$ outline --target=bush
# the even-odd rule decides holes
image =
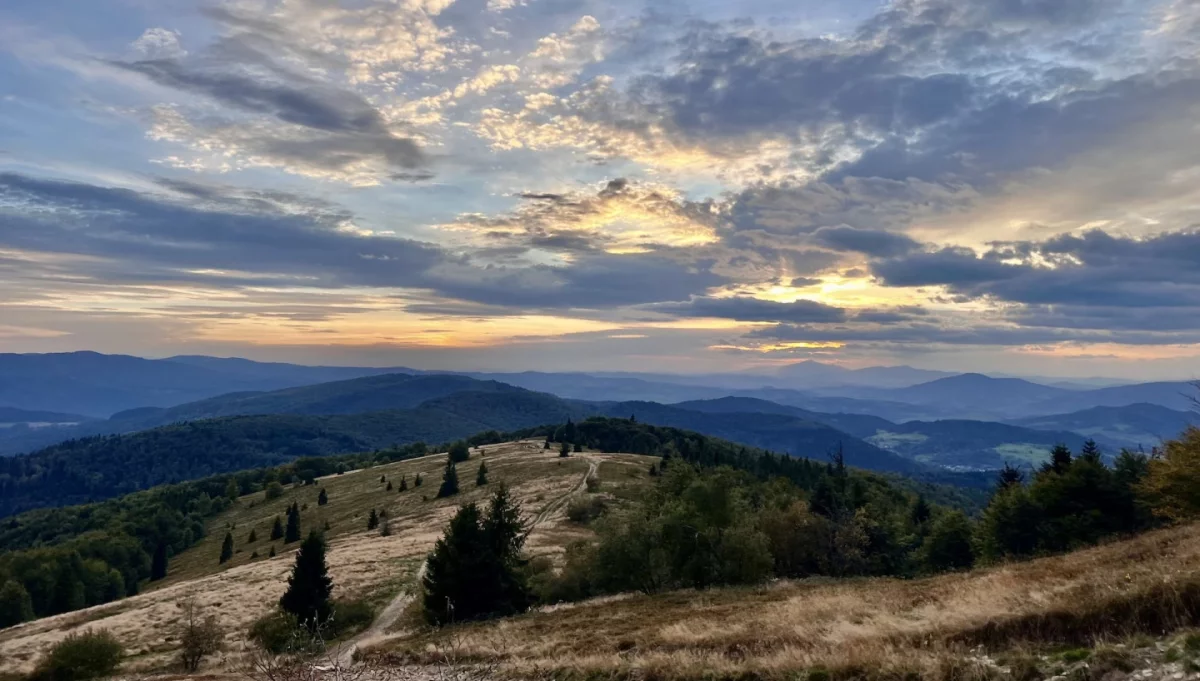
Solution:
[[[178,636],[180,643],[180,661],[186,672],[196,672],[204,658],[219,651],[222,647],[224,634],[215,615],[204,616],[195,600],[189,600],[181,604],[182,616],[179,625]]]
[[[585,481],[586,488],[587,492],[592,493],[599,491],[601,484],[599,477],[593,474],[588,476]]]
[[[265,489],[265,499],[270,500],[275,499],[283,496],[284,490],[282,485],[278,482],[269,482]]]
[[[332,601],[332,615],[330,621],[330,635],[339,638],[366,629],[374,621],[375,613],[370,604],[362,600],[345,599]]]
[[[311,639],[292,614],[276,610],[256,620],[250,629],[249,635],[251,640],[270,653],[279,654],[308,651]]]
[[[81,634],[71,634],[54,646],[38,665],[31,677],[38,681],[81,681],[109,676],[116,671],[124,652],[123,647],[112,634],[106,631],[88,631]]]
[[[593,497],[586,499],[575,499],[568,506],[566,514],[570,521],[581,524],[587,524],[600,517],[607,509],[608,505],[606,500],[602,497]]]

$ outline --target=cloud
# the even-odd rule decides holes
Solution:
[[[648,306],[642,309],[681,317],[720,318],[748,322],[777,322],[820,323],[839,322],[847,319],[846,310],[814,301],[801,299],[791,302],[779,302],[744,296],[735,296],[726,298],[714,298],[708,297],[694,298],[685,303],[667,303]]]
[[[813,242],[834,250],[858,252],[869,256],[884,257],[904,254],[920,248],[920,243],[906,236],[880,230],[862,229],[844,225],[833,227],[822,227],[813,232]]]

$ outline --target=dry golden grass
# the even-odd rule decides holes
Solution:
[[[1160,531],[1064,556],[918,580],[876,579],[781,582],[763,587],[631,596],[555,607],[513,618],[412,635],[380,645],[373,653],[390,662],[429,662],[451,653],[461,659],[496,664],[501,674],[516,677],[679,679],[702,678],[789,678],[822,667],[834,678],[915,678],[957,680],[987,677],[996,670],[980,661],[978,644],[997,650],[1028,644],[1081,643],[1194,624],[1200,615],[1200,524]]]
[[[289,488],[281,498],[266,501],[262,492],[243,497],[233,507],[210,522],[206,538],[171,561],[167,579],[128,599],[40,620],[0,631],[0,675],[29,671],[46,649],[72,632],[90,627],[111,630],[126,646],[131,657],[124,669],[131,671],[158,670],[171,662],[177,650],[173,634],[179,603],[194,595],[204,611],[219,613],[226,632],[227,650],[241,651],[250,624],[274,607],[283,592],[298,543],[287,545],[269,540],[271,524],[294,500],[308,507],[301,513],[303,532],[329,524],[329,563],[336,597],[364,598],[380,606],[414,583],[416,571],[459,504],[484,500],[499,483],[506,483],[527,517],[537,516],[580,484],[592,461],[613,461],[628,470],[648,467],[649,458],[596,454],[560,459],[556,451],[544,451],[540,441],[484,446],[490,484],[478,489],[474,482],[480,457],[475,449],[470,460],[458,465],[461,494],[449,499],[435,499],[445,461],[445,453],[321,478],[316,486]],[[530,547],[552,555],[561,551],[563,543],[579,536],[577,529],[566,527],[563,507],[548,515],[530,537]],[[365,528],[370,509],[387,510],[393,533],[387,538]],[[238,551],[232,561],[218,566],[220,543],[231,526]],[[319,507],[315,500],[322,486],[328,491],[329,503]],[[407,473],[410,489],[401,494],[397,487],[402,476]],[[417,471],[426,479],[421,488],[411,486]],[[646,484],[645,480],[628,477],[619,485]],[[245,540],[252,527],[259,541],[248,545]],[[395,489],[388,491],[380,476],[392,481]],[[274,559],[266,557],[273,543],[278,553]]]

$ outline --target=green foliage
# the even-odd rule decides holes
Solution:
[[[588,524],[602,516],[608,508],[608,502],[601,496],[574,499],[568,506],[566,513],[568,519],[573,522],[581,524]]]
[[[269,653],[280,654],[299,651],[302,642],[307,642],[310,638],[307,633],[301,634],[303,630],[295,616],[287,611],[275,610],[260,618],[253,623],[249,632],[249,638]]]
[[[282,497],[284,493],[284,487],[277,481],[270,481],[265,488],[265,499],[270,500],[276,499]]]
[[[521,554],[525,537],[525,529],[520,519],[520,508],[512,502],[506,489],[502,485],[492,497],[486,513],[481,513],[477,505],[472,503],[459,509],[428,559],[426,573],[422,583],[424,591],[423,606],[426,621],[438,625],[523,612],[532,604],[532,594],[529,588]]]
[[[294,501],[287,511],[287,521],[284,536],[284,544],[299,541],[301,537],[300,510]]]
[[[420,487],[423,483],[423,477],[419,472],[415,475],[414,484],[415,487]]]
[[[323,538],[313,530],[300,546],[291,575],[288,581],[288,589],[279,601],[282,610],[294,617],[296,621],[311,631],[315,631],[329,619],[332,609],[330,600],[332,591],[332,581],[329,576],[326,561],[326,548]]]
[[[328,496],[325,488],[321,488],[321,489],[318,495],[317,502],[318,506],[322,506],[328,504]]]
[[[375,510],[376,509],[371,509],[369,516],[368,515],[367,528],[369,530],[373,530],[377,528],[379,524],[379,519],[378,515]]]
[[[157,581],[166,577],[168,569],[168,548],[165,542],[160,541],[156,545],[151,564],[150,574],[149,577],[150,581]]]
[[[407,474],[403,474],[401,479],[399,487],[399,491],[402,492],[407,491],[408,487]]]
[[[559,457],[564,458],[569,457],[571,450],[571,445],[565,440],[561,441],[561,445],[559,453]]]
[[[274,519],[270,535],[270,539],[273,540],[282,539],[285,533],[283,523],[278,515]]]
[[[1160,454],[1147,463],[1144,481],[1138,483],[1140,490],[1150,502],[1156,515],[1172,520],[1182,520],[1200,516],[1200,428],[1190,427],[1181,437],[1162,446]]]
[[[437,498],[443,498],[455,495],[459,492],[458,479],[455,462],[452,458],[448,458],[444,471],[441,485],[437,494]]]
[[[476,482],[475,480],[476,486],[485,486],[488,482],[486,462],[481,461],[477,471]]]
[[[1106,466],[1095,443],[1089,442],[1076,458],[1066,447],[1056,447],[1050,460],[1025,486],[1012,475],[1002,475],[997,491],[983,514],[976,534],[982,558],[992,562],[1009,558],[1023,558],[1045,553],[1061,552],[1093,544],[1111,536],[1144,530],[1153,526],[1153,520],[1147,511],[1143,480],[1153,465],[1144,455],[1124,451],[1116,460],[1113,467]]]
[[[253,543],[257,541],[257,537],[256,530],[252,528],[246,539],[246,543],[249,544]]]
[[[219,564],[223,564],[231,559],[232,559],[234,550],[234,540],[231,532],[228,532],[223,541],[219,558]]]
[[[34,615],[31,597],[22,584],[11,579],[6,581],[0,589],[0,629],[12,626],[33,619]]]
[[[47,654],[38,664],[31,677],[34,681],[83,681],[110,676],[115,672],[124,653],[123,647],[112,634],[106,631],[88,631],[78,634],[71,634],[53,646]]]
[[[959,511],[952,511],[944,514],[935,521],[922,547],[922,553],[925,569],[930,572],[936,572],[965,569],[972,567],[974,563],[974,551],[972,545],[972,526],[967,517]]]
[[[227,498],[231,501],[236,501],[240,495],[240,488],[235,478],[230,477],[227,484],[225,493]]]
[[[470,454],[468,444],[462,440],[458,440],[451,445],[448,451],[448,455],[451,460],[456,463],[468,461]]]

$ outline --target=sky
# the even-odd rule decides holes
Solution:
[[[742,2],[652,0],[7,0],[0,5],[0,352],[102,351],[154,356],[209,354],[286,361],[470,370],[766,371],[807,359],[853,367],[886,364],[993,373],[1187,380],[1200,377],[1200,4],[1191,0],[753,0]]]

